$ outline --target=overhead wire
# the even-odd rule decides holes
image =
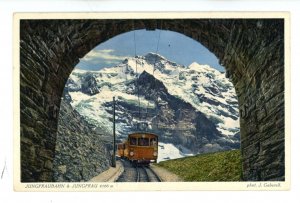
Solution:
[[[157,56],[159,47],[161,32],[161,28],[159,31],[157,45],[156,44],[155,58],[153,66],[153,72],[152,74],[154,78],[155,79],[154,74],[155,70],[155,68],[157,61],[158,57]],[[148,103],[146,109],[146,113],[145,117],[146,119],[148,115],[148,111],[149,103],[150,102],[148,99]],[[156,86],[155,83],[156,85],[156,80],[155,80],[154,81],[154,92],[156,87]],[[157,115],[158,110],[157,112],[157,105],[155,109]]]
[[[135,57],[136,73],[136,86],[137,90],[138,102],[138,108],[139,116],[139,120],[141,120],[141,114],[140,110],[141,112],[140,97],[140,90],[138,81],[139,77],[137,65],[137,59],[138,59],[137,55],[136,40],[136,36],[134,23],[133,21],[134,35],[134,45]],[[138,129],[138,124],[137,127]]]
[[[156,48],[156,55],[155,55],[156,57],[154,63],[153,70],[153,74],[152,74],[154,78],[154,91],[155,91],[157,87],[156,86],[156,80],[154,76],[155,69],[157,62],[158,57],[157,57],[159,46],[161,33],[162,27],[162,23],[160,23],[160,29],[159,33],[158,40]],[[158,91],[155,92],[157,93],[153,96],[156,96],[156,102],[155,107],[156,117],[155,122],[156,120],[156,126],[158,130]]]
[[[142,119],[141,114],[141,108],[140,93],[140,89],[138,81],[140,75],[138,73],[138,66],[137,61],[138,57],[137,54],[136,35],[134,21],[133,24],[133,30],[134,46],[136,71],[136,84],[138,100],[138,109],[139,121],[143,120]],[[154,77],[154,73],[156,69],[157,60],[158,60],[157,54],[158,54],[160,40],[161,36],[161,32],[162,28],[159,29],[158,39],[156,47],[154,64],[153,65],[153,77]],[[156,102],[155,107],[155,111],[156,123],[157,129],[158,127],[158,94],[156,93],[152,95],[154,95],[154,101]],[[150,102],[148,99],[148,103],[146,109],[145,119],[147,119],[148,114],[149,102]],[[154,91],[156,91],[156,79],[154,78]],[[162,27],[162,23],[160,23],[161,27]],[[138,129],[138,126],[137,127]]]

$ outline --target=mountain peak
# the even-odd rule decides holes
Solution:
[[[189,67],[200,67],[202,65],[198,64],[200,63],[194,62],[190,64]]]
[[[166,58],[159,54],[152,52],[147,53],[144,57],[146,58],[153,57],[157,57],[159,59],[168,60]]]
[[[167,59],[160,55],[156,53],[150,52],[144,56],[145,60],[152,64],[154,64],[156,62],[163,60],[167,60]]]
[[[203,65],[196,62],[191,63],[188,67],[190,69],[197,70],[197,71],[212,72],[219,72],[219,71],[212,67],[208,65]]]

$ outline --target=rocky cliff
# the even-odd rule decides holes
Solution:
[[[71,181],[87,181],[107,169],[110,165],[111,159],[111,155],[110,151],[112,147],[112,143],[108,140],[104,140],[102,136],[98,134],[96,134],[92,127],[77,111],[73,109],[69,102],[71,98],[67,92],[64,92],[64,96],[61,102],[58,126],[58,130],[53,170],[54,170],[54,181],[60,181],[64,182]]]

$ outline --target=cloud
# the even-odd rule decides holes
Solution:
[[[81,59],[81,61],[90,63],[95,64],[100,63],[98,62],[109,64],[114,64],[118,62],[123,61],[127,56],[122,56],[114,54],[115,52],[115,50],[111,49],[104,49],[102,50],[91,50],[85,57]]]

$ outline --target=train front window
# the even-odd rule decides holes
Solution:
[[[147,138],[139,138],[138,141],[138,145],[141,146],[149,146],[149,139]]]
[[[130,145],[136,145],[137,143],[137,138],[130,138]]]
[[[151,138],[150,141],[150,145],[152,146],[156,146],[157,144],[156,138]]]

